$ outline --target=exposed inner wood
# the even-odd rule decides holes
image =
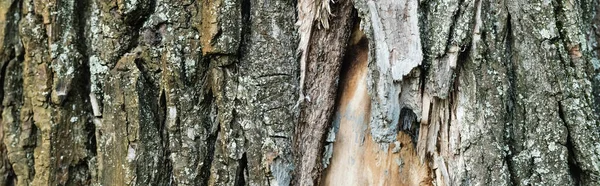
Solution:
[[[340,83],[340,96],[338,100],[336,114],[333,121],[339,123],[339,129],[336,134],[330,166],[326,170],[322,185],[344,185],[348,186],[357,185],[411,185],[432,185],[428,163],[421,163],[417,155],[410,136],[401,131],[397,136],[398,143],[390,144],[387,148],[373,141],[369,131],[370,98],[367,91],[368,41],[364,34],[356,27],[351,37],[351,43],[344,61],[347,66],[342,72]]]

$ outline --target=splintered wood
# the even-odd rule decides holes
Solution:
[[[385,147],[373,140],[368,127],[370,116],[370,98],[367,92],[367,81],[368,41],[362,32],[357,29],[351,38],[351,45],[345,59],[346,67],[340,81],[340,95],[335,116],[334,123],[339,124],[339,129],[336,134],[333,149],[333,154],[330,165],[326,171],[322,185],[343,185],[350,186],[375,185],[388,186],[404,185],[408,186],[419,185],[431,185],[430,169],[427,162],[420,162],[410,136],[403,132],[399,132],[396,139],[397,143],[389,144]]]

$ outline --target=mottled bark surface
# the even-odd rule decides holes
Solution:
[[[0,126],[0,185],[382,185],[600,185],[600,62],[598,58],[600,35],[600,2],[589,0],[574,1],[468,0],[343,0],[332,2],[330,15],[324,7],[313,12],[329,18],[328,27],[313,26],[309,33],[298,33],[296,1],[272,0],[0,0],[0,97],[2,101]],[[310,35],[303,92],[307,98],[297,107],[300,74],[299,35]]]
[[[294,102],[290,98],[297,96],[298,68],[295,51],[298,40],[295,27],[295,4],[290,1],[225,0],[221,1],[180,1],[158,0],[147,1],[119,0],[106,1],[86,0],[1,1],[2,32],[1,36],[3,96],[2,136],[4,141],[0,153],[1,185],[289,185],[294,161],[291,145],[297,112],[292,109]]]

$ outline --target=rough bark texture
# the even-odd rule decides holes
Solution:
[[[2,1],[2,46],[3,113],[2,120],[4,142],[1,149],[1,185],[233,185],[237,184],[262,185],[289,185],[293,168],[292,139],[297,113],[292,107],[295,102],[288,98],[296,97],[298,70],[295,50],[297,46],[294,11],[296,3],[288,1],[225,0],[221,1],[119,0],[106,1],[92,0],[26,0],[22,1]]]
[[[323,169],[322,160],[324,149],[325,138],[332,120],[337,93],[338,79],[348,40],[350,36],[355,15],[352,4],[350,0],[341,0],[335,6],[334,4],[332,13],[337,16],[333,18],[331,23],[328,29],[317,29],[317,27],[313,27],[311,39],[308,44],[310,46],[306,60],[306,66],[305,89],[304,93],[307,99],[301,106],[300,119],[296,129],[295,148],[297,157],[295,175],[295,185],[318,185]]]
[[[600,185],[600,46],[600,3],[596,1],[543,0],[535,1],[509,0],[341,0],[318,6],[314,13],[329,19],[327,28],[315,26],[307,32],[297,28],[296,2],[284,0],[0,0],[0,110],[0,185],[387,185]],[[309,35],[303,91],[307,99],[295,108],[300,89],[300,56],[297,50],[301,36]]]
[[[592,16],[595,10],[595,2],[555,1],[501,1],[497,2],[481,1],[426,1],[419,3],[408,1],[385,7],[384,2],[363,1],[357,0],[355,4],[366,23],[365,29],[372,42],[369,67],[370,75],[367,79],[372,102],[371,109],[370,132],[374,140],[384,143],[392,143],[404,115],[399,111],[406,109],[414,112],[420,121],[416,151],[422,162],[430,164],[434,179],[433,183],[439,185],[527,185],[531,184],[550,185],[597,185],[600,179],[598,114],[594,110],[593,80],[597,73],[597,64],[595,35],[592,31]],[[385,40],[399,40],[409,52],[420,36],[423,50],[423,61],[420,67],[413,68],[414,60],[420,60],[400,51],[399,57],[394,57],[396,52]],[[387,24],[390,19],[413,23],[417,15],[421,34],[405,34],[414,32],[400,26]],[[394,72],[394,65],[401,65],[413,70],[408,74]],[[402,125],[402,130],[411,129]],[[396,75],[404,75],[400,80]]]

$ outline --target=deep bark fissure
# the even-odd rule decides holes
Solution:
[[[428,29],[428,19],[427,12],[429,12],[429,9],[431,5],[426,1],[420,1],[417,7],[418,17],[418,23],[419,33],[421,38],[428,38],[429,34]],[[428,74],[429,66],[431,65],[431,61],[430,58],[426,57],[424,58],[423,59],[422,64],[418,66],[418,67],[422,69],[421,77],[422,75],[423,77],[423,81],[421,81],[422,86],[421,91],[424,91],[425,87],[426,81],[425,81]],[[431,51],[428,48],[429,44],[430,44],[427,39],[422,39],[420,40],[421,44],[421,50],[423,51],[423,55],[426,56],[430,55]],[[421,95],[423,95],[422,92]]]
[[[91,0],[85,0],[81,1],[76,1],[75,4],[74,10],[81,10],[79,11],[75,11],[75,18],[77,41],[75,45],[82,56],[81,57],[81,64],[76,70],[82,74],[78,74],[78,78],[75,78],[72,87],[81,87],[75,91],[79,96],[68,96],[64,102],[65,104],[69,101],[70,97],[76,98],[78,97],[80,100],[76,99],[72,100],[74,104],[81,100],[86,100],[83,102],[88,104],[91,91],[91,85],[90,78],[91,74],[89,64],[90,49],[85,41],[85,32],[89,25],[88,21],[90,16],[89,12]],[[75,177],[79,167],[85,171],[87,175],[86,182],[91,183],[93,178],[91,172],[97,167],[90,167],[89,162],[98,155],[96,151],[97,147],[97,140],[95,135],[96,127],[93,121],[95,117],[92,113],[92,109],[90,104],[82,105],[88,116],[86,119],[85,125],[83,129],[85,134],[87,131],[87,138],[89,139],[85,145],[88,155],[78,164],[73,166],[77,166],[69,169],[69,181],[76,181]]]
[[[8,49],[8,56],[5,47],[16,47],[13,42],[18,38],[19,31],[18,30],[19,19],[15,20],[8,19],[6,27],[4,31],[6,36],[4,37],[3,44],[6,46],[3,46],[4,50],[1,58],[3,65],[2,63],[0,78],[0,85],[5,86],[5,78],[8,72],[7,73],[6,69],[9,64],[12,59],[18,59],[21,54],[17,54],[16,48],[13,51],[13,48]],[[22,1],[14,1],[10,6],[8,10],[8,15],[20,13],[20,10],[22,5]],[[4,88],[0,88],[0,101],[4,100]],[[2,110],[5,108],[2,104]],[[0,127],[4,127],[1,125],[0,123]],[[0,131],[4,131],[1,128]],[[18,61],[23,61],[22,59]]]
[[[5,176],[4,180],[6,185],[10,186],[14,185],[14,182],[17,178],[15,174],[12,166],[9,160],[3,156],[7,156],[7,151],[4,142],[4,138],[6,138],[5,134],[0,134],[2,137],[0,143],[0,157],[6,159],[0,159],[0,160],[5,162],[1,164],[3,164],[7,175],[0,175],[1,176]],[[15,55],[15,51],[11,51],[8,59],[4,59],[2,66],[0,70],[1,74],[0,75],[0,85],[3,87],[5,86],[5,79],[8,74],[7,69],[8,65],[10,65],[11,61],[20,58]],[[5,127],[1,121],[4,119],[0,114],[0,132],[5,133]],[[4,89],[5,88],[0,88],[0,100],[4,100],[5,95],[4,93]],[[3,113],[5,108],[11,105],[4,105],[4,101],[0,109]],[[5,38],[4,43],[7,43],[7,38]],[[0,184],[4,184],[1,181]]]
[[[170,154],[171,154],[171,150],[169,147],[169,140],[168,135],[169,137],[169,131],[164,129],[168,128],[166,127],[167,123],[166,124],[167,109],[167,105],[165,91],[166,90],[162,89],[159,94],[158,105],[158,118],[157,127],[161,132],[159,133],[159,137],[163,143],[163,148],[167,149],[166,150],[165,153],[167,157],[169,153]]]
[[[351,68],[353,68],[355,64],[354,63],[355,61],[351,59],[356,57],[353,53],[348,53],[343,56],[342,64],[341,62],[340,72],[338,77],[338,81],[346,79]],[[340,110],[339,105],[341,97],[341,93],[343,92],[345,84],[342,83],[344,82],[339,82],[338,87],[337,85],[336,95],[337,95],[335,99],[333,110]],[[333,122],[332,123],[328,128],[328,133],[333,133],[333,135],[335,135],[339,129],[339,123]],[[324,140],[324,148],[325,146],[333,144],[333,142],[327,141],[327,137]],[[354,27],[358,26],[359,25],[355,25],[358,23],[359,19],[357,16],[356,18]],[[332,113],[332,117],[336,116]]]
[[[248,162],[246,154],[245,152],[242,156],[243,157],[239,160],[238,161],[240,166],[239,166],[237,171],[236,174],[236,181],[234,186],[245,186],[246,184],[245,171],[247,171],[248,163]]]
[[[17,181],[17,177],[13,170],[12,166],[9,165],[8,172],[6,176],[6,186],[14,186],[16,181]]]
[[[562,102],[558,100],[558,106],[557,104],[559,117],[564,126],[567,131],[567,140],[565,146],[567,148],[568,152],[568,158],[567,156],[568,162],[570,175],[575,183],[574,185],[579,185],[581,184],[583,171],[578,164],[576,160],[574,149],[575,147],[572,141],[572,139],[569,126],[568,126],[565,118],[565,114],[563,108]]]
[[[569,174],[574,182],[574,185],[579,185],[586,184],[585,178],[589,176],[582,168],[577,160],[576,145],[573,141],[573,135],[577,133],[572,132],[572,125],[570,125],[566,118],[566,113],[563,107],[563,100],[562,96],[565,96],[561,90],[557,99],[561,99],[557,103],[559,119],[566,130],[567,139],[565,144],[564,144],[567,149],[568,154],[567,161]],[[569,47],[579,48],[581,46],[571,46],[566,37],[568,34],[565,25],[565,19],[569,19],[565,15],[564,5],[562,1],[556,0],[557,1],[552,1],[554,18],[558,32],[558,37],[553,39],[551,42],[557,46],[557,53],[561,53],[560,47],[562,46],[554,43],[561,43],[569,53],[571,56]],[[559,55],[560,63],[568,77],[573,76],[567,69],[576,67],[575,63],[573,58],[569,59],[565,59],[563,55]],[[592,78],[590,81],[595,82]],[[564,87],[568,85],[560,85]],[[582,96],[587,97],[587,94]],[[594,77],[592,73],[591,78]],[[593,82],[591,86],[594,86]]]
[[[164,150],[160,156],[164,158],[165,167],[163,168],[166,170],[170,170],[168,176],[164,176],[170,181],[167,183],[171,183],[175,180],[174,175],[173,163],[170,157],[174,150],[169,147],[170,142],[169,135],[170,135],[168,130],[166,130],[167,120],[167,114],[168,116],[167,109],[168,109],[165,90],[163,89],[159,91],[157,107],[157,113],[156,120],[158,120],[156,123],[156,127],[158,130],[159,138],[161,143],[159,144]]]
[[[148,0],[150,5],[147,10],[138,10],[142,12],[136,12],[138,15],[133,16],[135,21],[127,21],[126,18],[128,17],[132,17],[131,15],[127,15],[123,20],[125,23],[131,25],[127,29],[131,34],[131,38],[128,42],[124,43],[126,47],[122,47],[122,50],[116,52],[118,53],[116,61],[108,63],[113,65],[112,68],[117,68],[116,63],[123,57],[128,53],[132,53],[136,47],[140,46],[140,35],[141,35],[140,31],[144,24],[152,14],[157,13],[155,12],[157,4],[157,0]],[[115,69],[110,69],[113,70]]]
[[[24,151],[27,151],[28,156],[29,155],[34,155],[35,149],[38,145],[39,140],[40,142],[39,136],[41,136],[41,131],[38,127],[38,126],[34,120],[33,122],[33,113],[28,113],[28,116],[31,121],[31,126],[32,128],[30,137],[31,139],[32,143],[23,147]],[[30,159],[32,160],[28,162],[28,166],[32,167],[29,172],[30,176],[30,180],[21,180],[24,181],[33,181],[36,176],[36,171],[34,167],[36,164],[36,159]]]
[[[417,121],[417,116],[414,112],[414,111],[408,108],[402,108],[400,112],[400,120],[399,129],[403,132],[407,134],[411,137],[413,145],[413,148],[417,149],[417,143],[419,135],[419,127],[420,127]]]
[[[517,171],[513,162],[513,157],[516,153],[515,144],[517,143],[514,138],[516,120],[515,116],[516,99],[516,76],[515,71],[516,65],[512,58],[513,36],[512,26],[512,21],[510,13],[508,13],[506,22],[507,28],[504,38],[505,50],[503,63],[506,69],[507,75],[508,86],[507,95],[508,100],[506,100],[505,107],[507,111],[505,115],[506,125],[506,133],[502,136],[504,136],[504,140],[508,147],[508,152],[505,152],[504,158],[503,158],[507,166],[510,180],[510,183],[514,185],[519,183],[519,182],[514,172]]]
[[[202,166],[201,166],[198,178],[200,183],[204,186],[208,185],[211,174],[210,168],[211,168],[214,158],[215,148],[219,134],[220,130],[220,124],[217,124],[217,130],[213,133],[209,134],[207,138],[206,139],[207,148],[206,153],[204,157],[205,158],[201,160],[202,162]],[[213,102],[212,97],[213,99],[213,95],[210,91],[205,97],[204,101],[201,104],[205,101],[207,102],[206,106],[208,106]],[[211,131],[211,127],[208,123],[204,127],[205,131],[209,132]]]
[[[8,59],[2,62],[2,66],[0,68],[0,73],[1,71],[0,78],[0,85],[3,87],[4,87],[5,81],[6,76],[8,72],[6,71],[7,67],[10,63],[11,60],[16,58],[14,52],[10,52],[10,53],[7,58],[9,58]],[[5,88],[0,88],[0,100],[4,100],[4,89]],[[2,105],[0,110],[1,112],[4,108],[4,105]],[[4,127],[1,125],[0,123],[0,127]],[[3,131],[3,129],[0,129],[0,131]],[[6,38],[5,41],[3,42],[6,42]],[[0,118],[1,120],[1,115]]]

